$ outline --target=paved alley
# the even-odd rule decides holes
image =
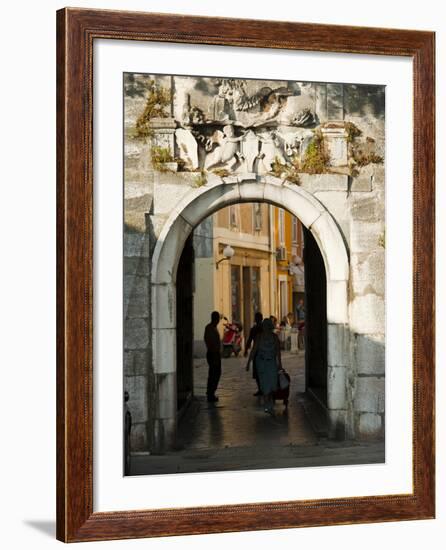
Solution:
[[[205,396],[208,367],[205,360],[196,360],[194,372],[195,395],[198,400],[180,424],[179,441],[184,448],[191,449],[239,447],[264,447],[288,445],[307,445],[316,443],[316,438],[305,417],[303,409],[297,398],[298,393],[304,391],[304,363],[303,356],[284,354],[283,365],[291,377],[290,399],[287,411],[281,401],[276,402],[274,418],[264,412],[262,398],[252,396],[257,388],[251,371],[247,372],[245,368],[247,361],[246,357],[222,359],[222,374],[217,393],[219,400],[216,404],[207,403]]]
[[[304,354],[283,353],[282,359],[284,367],[291,377],[290,398],[287,411],[281,401],[276,401],[274,417],[264,412],[262,398],[252,396],[257,387],[251,373],[245,371],[246,361],[245,357],[222,359],[222,375],[217,392],[219,399],[217,403],[208,403],[206,399],[207,365],[205,359],[196,359],[194,367],[194,399],[179,422],[178,435],[178,448],[161,456],[132,456],[131,471],[132,475],[256,469],[380,462],[384,459],[383,443],[367,444],[331,442],[317,437],[309,422],[303,406],[305,384],[304,375]]]

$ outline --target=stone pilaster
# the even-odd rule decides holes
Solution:
[[[153,131],[152,144],[155,146],[169,149],[172,157],[176,157],[175,144],[175,132],[177,125],[173,118],[152,118],[150,121],[150,126]]]
[[[328,150],[330,157],[330,163],[332,167],[347,166],[348,162],[348,157],[347,134],[343,122],[327,122],[321,127],[321,131],[324,138],[324,142]]]

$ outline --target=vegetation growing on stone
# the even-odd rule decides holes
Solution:
[[[385,236],[385,231],[379,235],[378,240],[378,246],[385,248],[386,242]]]
[[[314,134],[313,138],[307,148],[302,162],[296,154],[291,158],[289,163],[283,164],[277,156],[272,164],[271,173],[277,177],[284,178],[293,183],[300,185],[301,181],[299,173],[318,174],[329,172],[330,161],[330,157],[325,145],[321,131],[317,130]]]
[[[345,127],[347,134],[347,141],[349,149],[350,164],[350,174],[353,178],[359,175],[359,171],[358,169],[373,163],[375,164],[379,164],[383,163],[383,157],[375,153],[375,140],[368,136],[364,139],[359,139],[362,135],[362,131],[354,124],[350,122],[346,122]]]
[[[150,122],[152,118],[166,118],[169,116],[166,108],[170,105],[171,99],[171,94],[168,89],[156,84],[154,80],[151,80],[149,84],[149,90],[144,110],[138,118],[136,122],[135,129],[136,137],[142,138],[153,136],[153,131]]]
[[[355,139],[356,139],[362,135],[362,132],[354,123],[350,122],[346,122],[344,126],[347,134],[347,138],[346,139],[348,143],[353,143]]]
[[[153,169],[157,170],[161,172],[166,172],[170,170],[166,167],[166,163],[174,162],[174,159],[169,149],[164,147],[156,146],[152,146],[151,151],[151,160]]]
[[[213,172],[214,174],[222,178],[227,177],[230,175],[230,171],[224,168],[217,168],[213,170]]]
[[[323,137],[321,131],[316,131],[312,140],[308,146],[302,163],[301,171],[310,174],[318,174],[325,173],[328,171],[330,163],[330,157],[325,146]]]
[[[272,168],[271,173],[275,176],[286,180],[297,185],[300,185],[301,181],[299,174],[300,170],[300,164],[299,160],[297,156],[293,156],[290,164],[285,164],[281,163],[279,158],[275,156],[275,159],[272,164]]]
[[[377,164],[382,164],[384,160],[382,156],[378,155],[373,151],[367,150],[367,148],[362,147],[358,147],[353,150],[353,156],[352,154],[353,159],[358,167],[363,167],[367,165],[372,163]]]
[[[202,168],[199,173],[194,179],[193,183],[194,187],[198,188],[203,186],[207,184],[208,180],[208,176],[206,171]]]

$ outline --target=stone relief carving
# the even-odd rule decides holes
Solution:
[[[324,166],[340,169],[348,167],[349,138],[343,119],[321,124],[316,111],[321,101],[320,84],[289,82],[285,85],[278,82],[275,87],[273,82],[223,78],[219,79],[195,77],[171,77],[172,116],[164,119],[160,118],[150,124],[153,130],[152,143],[168,148],[172,158],[178,159],[178,169],[186,171],[211,171],[218,170],[230,173],[255,173],[260,175],[272,172],[278,164],[297,170],[300,165],[305,166],[305,156],[317,133],[323,141],[324,153],[329,160]],[[179,79],[178,91],[174,79]]]
[[[243,140],[245,133],[238,137],[236,137],[233,125],[229,124],[223,127],[223,131],[215,130],[210,139],[211,148],[216,145],[206,156],[204,168],[208,170],[218,167],[233,170],[237,164],[241,162],[244,158],[240,151],[240,142]]]
[[[177,128],[175,131],[175,136],[176,144],[180,159],[185,163],[185,167],[191,170],[195,170],[199,168],[198,145],[197,141],[190,130],[183,128]]]

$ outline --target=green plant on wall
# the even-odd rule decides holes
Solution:
[[[367,138],[368,141],[353,148],[352,149],[352,157],[355,163],[358,167],[362,167],[372,163],[377,164],[382,164],[384,160],[382,156],[375,154],[374,147],[369,144],[374,142],[371,138]]]
[[[171,93],[168,89],[156,84],[154,80],[151,80],[149,84],[149,89],[144,110],[138,118],[135,125],[135,131],[136,137],[143,138],[153,136],[153,131],[150,124],[151,119],[156,118],[167,118],[169,115],[166,109],[171,104]]]
[[[379,164],[383,163],[383,157],[375,153],[375,140],[369,136],[362,140],[358,139],[362,136],[362,132],[353,122],[347,122],[345,125],[345,129],[347,133],[347,141],[349,149],[350,163],[350,175],[354,177],[359,176],[359,169],[370,164]]]
[[[230,171],[228,169],[224,168],[217,168],[211,171],[218,176],[222,178],[227,177],[230,175]]]
[[[197,188],[201,187],[207,184],[208,180],[208,176],[207,172],[203,169],[201,169],[197,176],[194,178],[193,182],[193,186]]]
[[[156,170],[163,172],[167,172],[170,170],[166,167],[166,163],[174,162],[174,159],[169,149],[164,147],[156,146],[152,146],[151,151],[151,159],[152,167]]]
[[[353,143],[356,139],[362,135],[362,132],[354,123],[350,122],[346,122],[344,126],[347,134],[347,138],[346,138],[348,143]]]
[[[325,173],[328,171],[330,164],[330,157],[326,149],[322,133],[318,130],[316,130],[313,138],[306,150],[302,164],[301,171],[310,174],[318,174]]]
[[[277,156],[271,166],[271,174],[279,178],[285,179],[288,181],[297,185],[300,185],[301,182],[299,174],[300,170],[300,164],[299,160],[297,156],[293,156],[289,164],[283,164]]]

